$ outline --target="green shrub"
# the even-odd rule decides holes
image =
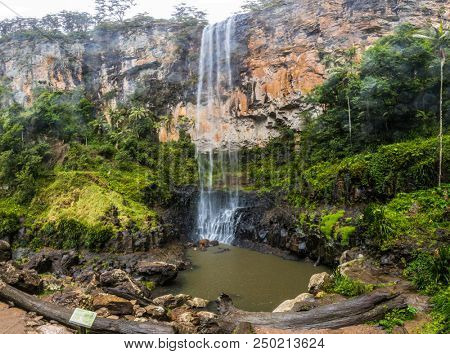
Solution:
[[[423,331],[425,333],[431,333],[450,334],[450,287],[447,286],[446,288],[440,290],[437,294],[432,297],[431,302],[433,308],[431,313],[432,321],[424,326]]]
[[[417,312],[415,308],[409,306],[404,309],[395,309],[387,313],[382,320],[375,323],[382,327],[388,333],[392,333],[392,330],[397,326],[402,326],[405,321],[414,319]]]
[[[420,253],[407,267],[404,272],[404,274],[413,284],[416,288],[430,295],[435,294],[441,286],[448,285],[450,266],[450,257],[449,246],[439,248],[439,250],[435,256],[427,253]]]
[[[0,212],[0,239],[4,239],[13,240],[14,238],[18,233],[21,226],[20,223],[20,219],[18,215],[14,213]]]
[[[363,232],[367,240],[383,250],[387,250],[407,242],[413,245],[415,249],[426,251],[439,247],[444,241],[445,230],[449,228],[450,224],[446,216],[448,208],[448,185],[443,185],[442,188],[436,188],[425,190],[421,190],[409,193],[400,193],[386,205],[372,204],[365,209],[362,222]]]
[[[346,276],[342,275],[337,271],[333,276],[333,281],[326,290],[327,292],[336,293],[345,296],[352,297],[360,295],[373,290],[374,286],[370,284],[366,284],[360,281],[352,279]]]
[[[106,244],[114,235],[113,229],[109,227],[99,226],[95,226],[89,228],[87,233],[84,238],[84,246],[89,250],[98,252],[103,250],[103,248]]]
[[[38,229],[34,242],[35,246],[38,248],[44,245],[47,246],[59,249],[79,249],[82,245],[82,239],[87,232],[87,228],[80,222],[74,219],[67,218],[63,218],[55,222],[47,222]]]

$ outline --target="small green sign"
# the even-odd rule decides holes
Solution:
[[[70,323],[78,325],[85,328],[91,328],[96,318],[97,314],[93,312],[78,308],[76,308],[73,313],[69,321]]]

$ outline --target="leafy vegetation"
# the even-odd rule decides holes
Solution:
[[[439,289],[448,285],[450,277],[450,246],[442,246],[434,255],[422,252],[411,262],[405,270],[405,276],[409,278],[416,287],[418,289],[423,291],[427,294],[432,295],[437,293]]]
[[[373,290],[374,286],[370,284],[366,284],[358,280],[355,280],[351,278],[341,274],[338,272],[334,272],[332,279],[332,283],[327,287],[326,291],[332,293],[336,293],[344,296],[351,297],[357,296]]]
[[[242,10],[247,12],[248,11],[260,11],[271,8],[271,7],[283,5],[289,2],[288,0],[245,0],[243,5],[241,7]]]
[[[108,112],[109,122],[81,92],[38,91],[32,106],[26,109],[15,105],[5,108],[0,115],[0,208],[0,236],[10,238],[14,237],[21,226],[20,218],[25,216],[24,224],[28,233],[22,241],[29,242],[35,247],[48,246],[59,248],[86,248],[99,251],[118,232],[125,230],[133,231],[138,230],[144,234],[151,232],[158,224],[156,212],[152,208],[165,203],[171,199],[173,189],[178,186],[196,183],[196,166],[193,146],[183,133],[179,142],[160,144],[157,139],[157,129],[160,119],[144,106],[122,106]]]
[[[447,214],[449,205],[448,198],[448,186],[445,186],[441,189],[437,188],[409,193],[400,193],[386,205],[372,204],[365,210],[363,220],[363,225],[365,236],[379,247],[384,250],[390,249],[400,245],[408,245],[413,249],[421,249],[429,251],[444,243],[447,236],[449,225]]]
[[[422,331],[423,333],[427,333],[450,334],[450,287],[447,286],[443,288],[432,297],[431,302],[433,308],[431,314],[432,320],[423,327]]]
[[[382,327],[388,333],[392,333],[393,329],[397,326],[402,326],[405,321],[414,319],[416,315],[417,311],[415,308],[409,306],[404,309],[395,309],[387,313],[383,319],[375,323]]]

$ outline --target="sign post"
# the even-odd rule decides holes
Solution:
[[[95,312],[84,310],[85,309],[76,308],[73,313],[69,321],[71,323],[80,326],[80,331],[83,335],[84,334],[86,333],[86,329],[90,329],[92,326],[97,316],[97,313]]]

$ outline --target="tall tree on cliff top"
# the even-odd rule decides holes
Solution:
[[[136,5],[135,0],[95,0],[96,21],[100,23],[107,21],[116,21],[123,22],[127,11]]]
[[[345,50],[336,57],[327,57],[325,65],[330,69],[331,75],[336,77],[340,83],[338,85],[345,94],[347,106],[349,136],[350,144],[352,144],[352,118],[351,95],[353,84],[359,77],[359,68],[356,63],[357,48],[354,46],[346,50]]]
[[[200,10],[194,6],[189,6],[185,3],[181,3],[176,5],[172,14],[172,19],[177,22],[187,25],[203,24],[207,24],[206,12]]]
[[[247,12],[248,11],[260,11],[274,6],[283,5],[288,3],[292,1],[293,0],[245,0],[244,4],[241,7],[241,9]]]
[[[438,182],[439,188],[441,185],[442,174],[443,142],[443,97],[444,67],[446,60],[446,50],[448,50],[449,39],[450,37],[448,28],[444,28],[442,20],[438,27],[432,27],[422,34],[416,34],[415,37],[424,39],[431,42],[432,45],[435,49],[440,60],[440,101],[439,124],[439,172]]]

